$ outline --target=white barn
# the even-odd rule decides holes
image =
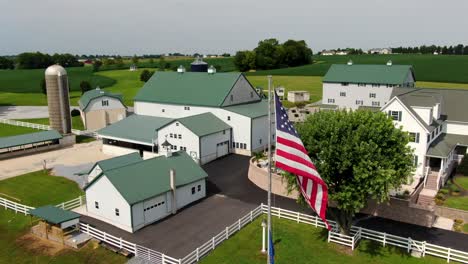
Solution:
[[[206,196],[206,184],[205,179],[208,175],[184,152],[174,152],[167,156],[163,156],[137,162],[103,171],[85,187],[86,197],[86,207],[88,216],[95,218],[113,225],[119,228],[132,233],[169,215],[174,214],[180,209]]]

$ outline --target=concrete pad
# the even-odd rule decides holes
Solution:
[[[437,216],[437,217],[433,226],[433,227],[448,230],[452,230],[454,222],[454,220],[447,218],[439,216]]]
[[[0,106],[0,118],[9,119],[24,119],[41,118],[45,118],[49,117],[48,106]],[[75,106],[73,106],[75,107],[72,106],[70,110],[77,109],[79,108]]]
[[[423,195],[429,197],[435,197],[437,195],[437,191],[429,189],[424,188],[420,193],[420,195]]]

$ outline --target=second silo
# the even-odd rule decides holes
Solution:
[[[208,64],[205,62],[199,57],[197,57],[195,61],[191,63],[191,71],[194,72],[207,72],[208,68]]]
[[[45,73],[45,77],[47,92],[47,96],[49,115],[49,121],[51,128],[56,130],[63,134],[67,134],[71,133],[71,118],[69,97],[68,78],[66,70],[62,66],[58,65],[52,65],[46,69]]]

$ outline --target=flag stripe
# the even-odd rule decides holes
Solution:
[[[307,166],[316,171],[315,165],[310,160],[305,160],[303,157],[297,156],[293,154],[290,152],[284,151],[281,149],[277,149],[276,151],[276,155],[280,156],[286,159],[302,164],[302,165]],[[317,174],[318,176],[318,173]]]
[[[300,144],[279,135],[277,137],[277,143],[292,147],[303,152],[303,153],[307,154],[307,152],[304,146],[300,145]]]
[[[316,181],[320,184],[325,184],[321,178],[317,177],[317,171],[314,170],[303,165],[286,159],[280,156],[276,156],[276,166],[278,167],[282,166],[284,170],[289,171],[292,173],[304,176],[308,178],[310,178]],[[295,172],[290,171],[290,170],[294,170]]]

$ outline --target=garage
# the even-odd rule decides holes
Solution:
[[[217,158],[222,157],[228,154],[229,152],[229,141],[225,141],[217,144]]]
[[[143,206],[144,220],[145,225],[148,224],[152,223],[162,218],[167,215],[168,211],[166,202],[165,195],[157,197],[156,197],[143,202]]]

